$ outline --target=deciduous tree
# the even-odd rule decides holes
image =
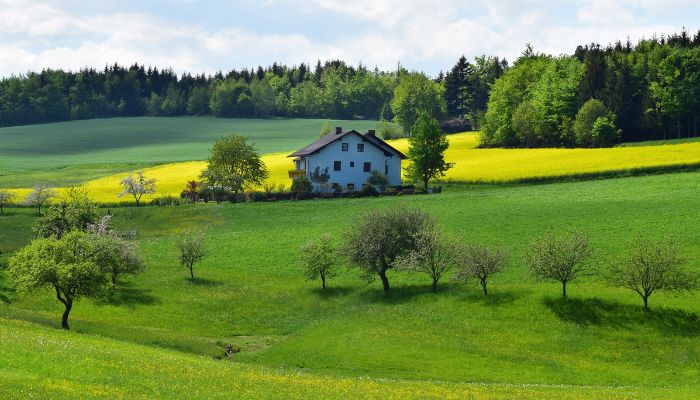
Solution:
[[[207,256],[208,252],[205,242],[205,237],[203,233],[195,230],[188,230],[179,234],[176,239],[176,243],[178,251],[178,256],[181,266],[188,268],[192,279],[194,282],[194,265]]]
[[[460,268],[452,278],[456,281],[465,281],[471,279],[478,279],[483,289],[484,296],[488,295],[487,287],[489,278],[493,275],[501,271],[506,259],[506,253],[503,249],[490,247],[486,245],[479,245],[476,244],[463,247],[461,253],[460,260]]]
[[[36,206],[40,215],[41,213],[41,208],[44,204],[48,203],[57,196],[57,191],[48,185],[36,184],[33,189],[28,195],[25,200],[25,204],[32,206]]]
[[[8,189],[0,189],[0,214],[1,216],[4,212],[3,207],[10,205],[14,202],[16,195]]]
[[[412,134],[409,138],[409,145],[408,156],[411,162],[407,169],[407,175],[413,180],[422,182],[426,190],[430,180],[441,176],[454,165],[445,161],[444,154],[445,150],[449,147],[449,143],[444,133],[442,132],[438,121],[424,113],[420,115],[413,128]]]
[[[156,192],[156,178],[146,178],[142,171],[138,170],[135,177],[130,175],[122,179],[120,182],[123,188],[122,192],[118,194],[118,198],[127,195],[131,195],[135,200],[137,206],[139,206],[142,196],[148,194],[152,194]]]
[[[331,236],[327,233],[317,238],[310,240],[300,247],[299,252],[299,261],[303,272],[308,280],[320,279],[322,284],[322,289],[326,289],[326,279],[334,276],[337,263],[338,255]]]
[[[578,231],[557,234],[550,233],[544,235],[531,242],[526,253],[526,262],[532,274],[537,278],[544,280],[553,280],[561,282],[563,298],[567,296],[567,284],[590,272],[590,266],[588,262],[591,256],[588,236]]]

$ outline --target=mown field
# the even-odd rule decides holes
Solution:
[[[302,147],[319,134],[320,127],[327,120],[311,119],[225,119],[201,117],[164,118],[156,117],[134,117],[89,120],[0,128],[0,187],[29,187],[36,183],[49,183],[56,186],[85,182],[98,177],[158,164],[206,159],[214,141],[223,135],[238,134],[249,136],[263,154]],[[365,131],[375,128],[376,121],[331,121],[331,124]]]
[[[270,182],[289,186],[288,171],[292,164],[287,155],[315,139],[324,120],[302,119],[222,119],[191,117],[175,118],[147,118],[143,117],[80,121],[6,128],[0,128],[0,187],[25,188],[16,190],[19,198],[24,198],[33,184],[48,183],[54,185],[85,184],[95,199],[102,202],[131,201],[115,196],[120,192],[119,180],[139,169],[158,180],[156,195],[179,195],[187,180],[196,179],[203,168],[212,143],[220,136],[233,133],[247,135],[264,155],[264,160],[270,171]],[[478,149],[478,133],[450,135],[450,147],[445,156],[456,165],[445,176],[446,181],[473,183],[495,183],[550,180],[561,178],[601,176],[686,166],[696,170],[700,164],[700,142],[692,140],[665,141],[628,144],[608,149]],[[364,131],[375,127],[375,121],[329,121],[333,125]],[[406,152],[409,143],[404,139],[391,142],[396,147]]]
[[[1,282],[0,334],[11,355],[2,359],[1,376],[9,393],[32,390],[52,394],[118,396],[133,385],[136,394],[156,390],[165,397],[200,396],[204,384],[212,397],[229,395],[227,388],[244,387],[254,397],[347,397],[359,394],[432,397],[483,398],[696,398],[700,392],[700,294],[678,297],[661,293],[651,296],[652,313],[645,313],[636,293],[607,287],[601,280],[590,276],[570,287],[568,301],[559,298],[559,285],[532,281],[520,260],[528,240],[545,231],[577,228],[589,233],[601,269],[625,251],[639,234],[670,235],[681,239],[689,267],[700,274],[699,172],[538,185],[472,186],[455,189],[439,195],[164,207],[112,207],[118,230],[135,230],[148,265],[145,274],[129,279],[109,303],[80,302],[73,310],[71,334],[58,331],[61,307],[49,291],[35,296],[17,297],[7,277]],[[510,254],[505,272],[493,279],[489,299],[484,299],[476,282],[467,286],[442,283],[438,293],[431,293],[428,278],[391,271],[392,293],[383,297],[380,283],[365,284],[354,270],[343,269],[324,292],[318,282],[305,282],[295,264],[297,248],[307,239],[327,231],[340,240],[344,231],[367,209],[400,205],[420,207],[436,215],[446,232],[464,241],[478,241],[503,246]],[[173,234],[194,225],[206,229],[213,254],[197,268],[198,282],[189,282],[186,271],[175,264]],[[9,215],[0,218],[0,262],[29,240],[34,209],[10,209]],[[242,348],[232,361],[215,361],[228,343]],[[60,359],[74,360],[69,369],[60,369]]]

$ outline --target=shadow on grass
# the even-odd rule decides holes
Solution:
[[[221,286],[225,283],[219,281],[212,280],[204,278],[196,277],[194,279],[190,278],[187,278],[188,283],[198,286],[207,287],[214,287]]]
[[[160,304],[161,302],[159,298],[150,294],[150,290],[145,290],[137,288],[134,288],[130,282],[120,282],[117,286],[107,297],[104,301],[98,304],[108,304],[116,306],[124,306],[149,305]]]
[[[412,285],[404,285],[392,287],[389,292],[385,294],[380,286],[375,290],[366,293],[363,297],[366,301],[373,302],[378,302],[394,304],[399,304],[408,302],[415,298],[423,296],[445,296],[453,294],[448,286],[438,287],[437,293],[433,293],[431,285],[420,285],[414,284]]]
[[[522,293],[510,290],[506,291],[490,290],[487,296],[484,295],[480,288],[477,290],[471,287],[467,289],[459,288],[459,290],[464,291],[460,297],[469,302],[477,303],[478,302],[491,306],[496,306],[509,305],[513,303],[518,299],[522,297]]]
[[[0,303],[10,303],[13,296],[14,298],[15,289],[9,285],[7,277],[5,276],[5,272],[1,269],[5,266],[0,265]]]
[[[623,304],[595,298],[583,299],[546,298],[543,303],[563,321],[572,322],[582,325],[607,326],[617,329],[631,329],[635,327],[650,327],[668,335],[689,336],[696,336],[700,334],[700,319],[697,314],[678,309],[658,308],[653,308],[648,312],[644,310],[642,306]]]
[[[328,286],[324,289],[320,287],[311,289],[312,293],[317,296],[325,299],[337,297],[344,296],[348,295],[356,289],[353,287],[341,286],[337,287],[333,286]]]

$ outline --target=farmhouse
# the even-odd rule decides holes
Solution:
[[[313,143],[287,156],[294,157],[295,169],[289,171],[289,179],[295,179],[301,176],[307,176],[312,184],[314,191],[339,190],[348,191],[361,189],[374,170],[386,175],[391,186],[399,186],[401,182],[401,162],[406,156],[376,136],[375,131],[371,130],[363,134],[353,130],[343,132],[342,127],[336,127],[335,131],[325,136]]]

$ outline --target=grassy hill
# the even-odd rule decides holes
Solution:
[[[464,188],[439,195],[382,198],[111,209],[119,229],[136,230],[147,262],[147,272],[129,280],[108,305],[81,302],[74,307],[72,328],[87,335],[65,334],[40,327],[57,327],[61,308],[50,292],[17,298],[7,278],[0,282],[0,295],[9,303],[0,307],[0,317],[5,319],[0,335],[13,351],[0,373],[17,387],[35,386],[53,393],[77,393],[81,388],[52,361],[75,351],[76,375],[95,385],[100,382],[90,368],[117,373],[105,385],[112,387],[162,388],[163,395],[188,389],[180,369],[202,371],[191,379],[195,397],[204,384],[216,394],[225,382],[247,382],[236,374],[257,371],[264,377],[281,367],[283,377],[260,381],[262,396],[284,395],[284,384],[296,385],[293,370],[311,374],[319,389],[306,397],[325,397],[323,393],[341,393],[347,386],[367,384],[390,393],[381,379],[434,382],[404,386],[417,395],[437,381],[462,398],[469,388],[486,388],[481,397],[543,397],[547,394],[584,398],[692,397],[700,391],[699,294],[677,297],[658,293],[651,297],[652,313],[645,313],[636,293],[609,287],[592,276],[569,288],[570,300],[561,300],[557,284],[533,282],[525,271],[520,258],[528,240],[545,231],[577,228],[590,233],[600,268],[606,266],[643,233],[680,237],[691,268],[700,274],[700,210],[696,188],[700,186],[700,172],[542,185],[485,186]],[[398,204],[424,208],[436,215],[446,231],[460,239],[501,245],[510,253],[507,269],[493,280],[489,298],[484,300],[476,282],[466,286],[442,283],[438,294],[431,294],[428,278],[391,271],[392,293],[385,298],[378,283],[364,284],[355,270],[343,270],[324,293],[317,282],[304,282],[295,262],[297,249],[306,239],[327,231],[337,238],[368,208],[394,207]],[[195,270],[200,280],[189,283],[186,271],[177,265],[172,234],[194,225],[206,229],[213,254]],[[12,208],[8,216],[0,217],[0,251],[11,252],[28,241],[34,210]],[[222,355],[226,343],[242,348],[231,365],[207,359]],[[144,377],[132,372],[131,362],[144,364]],[[52,378],[41,384],[30,379],[44,374]],[[103,348],[92,358],[87,356],[93,348]],[[46,363],[34,376],[28,371]]]
[[[89,120],[0,128],[0,187],[26,187],[38,182],[46,182],[58,185],[83,182],[117,172],[133,170],[144,166],[172,162],[206,159],[214,141],[221,136],[235,133],[249,136],[262,153],[278,152],[302,147],[319,134],[319,129],[325,120],[313,119],[227,119],[200,117],[161,118],[156,117],[133,117]],[[330,121],[331,124],[350,129],[365,130],[375,128],[376,121]]]

